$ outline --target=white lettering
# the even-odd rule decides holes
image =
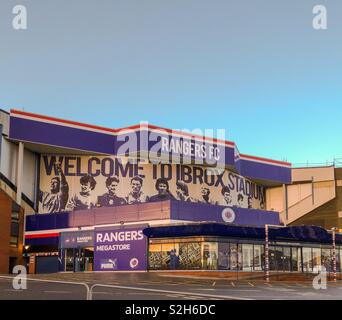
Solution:
[[[19,275],[15,276],[12,282],[12,285],[15,290],[26,290],[27,288],[27,279],[26,275],[27,275],[26,267],[21,265],[18,265],[13,268],[13,274],[17,274]]]
[[[19,29],[26,30],[27,28],[27,10],[25,6],[21,5],[17,5],[13,8],[12,13],[17,15],[12,19],[12,25],[15,30],[21,30]]]
[[[327,8],[323,5],[316,5],[315,7],[314,5],[312,12],[316,15],[313,19],[312,25],[315,30],[323,30],[327,29]]]

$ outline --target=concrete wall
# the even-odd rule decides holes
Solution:
[[[0,170],[3,175],[15,185],[16,185],[16,175],[17,161],[18,145],[14,144],[4,137],[2,137],[1,150],[1,157]]]
[[[17,161],[18,145],[10,141],[2,135],[1,151],[0,172],[16,187],[17,171]],[[23,179],[23,183],[22,192],[34,203],[35,194],[36,180],[35,182],[36,170],[36,161],[37,155],[29,150],[24,149],[24,160]],[[2,186],[5,191],[11,196],[12,196],[11,192],[7,192],[7,188],[4,186]]]
[[[313,181],[330,181],[335,179],[334,169],[333,165],[329,167],[325,167],[307,168],[296,168],[292,169],[292,183],[308,181],[311,181],[313,177]]]
[[[24,151],[24,159],[23,180],[23,193],[33,202],[34,202],[35,190],[36,183],[35,179],[36,171],[36,155],[32,152],[26,149]]]
[[[293,184],[286,186],[287,192],[287,219],[286,217],[284,196],[284,192],[282,187],[271,188],[266,191],[267,210],[275,210],[280,212],[281,221],[287,224],[289,224],[293,222],[332,200],[336,197],[335,167],[322,167],[320,168],[304,168],[292,169],[292,176]]]
[[[266,210],[271,211],[276,211],[281,212],[284,210],[283,191],[283,187],[276,187],[274,188],[270,188],[266,189]]]

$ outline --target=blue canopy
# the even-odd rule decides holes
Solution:
[[[151,227],[144,229],[144,234],[150,238],[182,237],[197,236],[219,236],[224,237],[257,240],[265,240],[265,227],[256,227],[242,226],[219,223],[203,223],[201,224],[174,225],[168,226]],[[332,235],[323,228],[315,226],[291,226],[287,227],[269,227],[269,240],[274,241],[285,241],[315,243],[332,244]],[[342,244],[342,234],[336,234],[336,244]]]

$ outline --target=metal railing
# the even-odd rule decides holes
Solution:
[[[89,300],[88,298],[91,296],[90,292],[90,288],[88,284],[87,283],[79,282],[61,281],[54,280],[38,279],[34,279],[25,277],[18,275],[14,276],[0,276],[0,279],[10,279],[12,280],[16,278],[23,279],[24,279],[27,281],[45,282],[52,283],[64,284],[73,285],[80,285],[85,287],[86,289],[86,299]]]
[[[292,163],[292,167],[294,168],[315,167],[326,167],[333,166],[337,168],[341,168],[342,166],[342,158],[335,158],[331,161],[320,162],[316,163],[307,161],[308,162],[298,163]]]
[[[190,296],[196,296],[201,297],[222,299],[241,300],[253,300],[253,299],[237,297],[232,296],[216,295],[207,294],[203,293],[189,292],[183,292],[171,290],[154,289],[134,287],[121,286],[117,285],[112,285],[98,284],[88,285],[87,283],[79,282],[59,281],[55,280],[39,279],[26,278],[24,278],[28,281],[44,282],[51,283],[65,284],[72,285],[80,285],[86,287],[86,300],[93,300],[94,291],[93,293],[94,288],[99,287],[118,289],[131,290],[139,291],[160,293],[177,295]],[[19,277],[18,276],[0,276],[0,278],[9,279],[13,280],[13,279]]]

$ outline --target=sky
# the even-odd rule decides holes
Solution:
[[[225,129],[227,140],[235,141],[241,153],[287,161],[296,165],[308,162],[321,163],[342,157],[342,0],[147,0],[0,0],[0,109],[8,110],[12,108],[113,128],[128,126],[144,121],[167,128],[178,129]],[[319,4],[326,6],[328,29],[316,30],[312,27],[313,7]],[[27,30],[16,30],[12,27],[13,7],[20,4],[27,8]]]

